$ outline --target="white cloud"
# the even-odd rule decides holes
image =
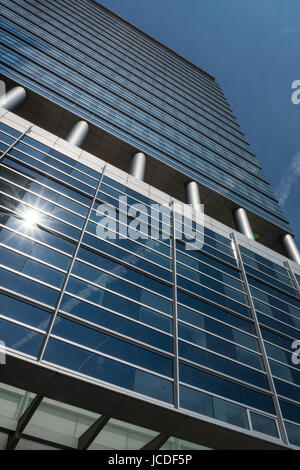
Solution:
[[[277,191],[276,191],[279,202],[282,206],[285,203],[289,196],[292,188],[300,176],[300,152],[298,152],[293,158],[290,164],[283,175],[280,181],[279,186]]]

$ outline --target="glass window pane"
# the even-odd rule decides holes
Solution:
[[[294,445],[300,447],[300,426],[295,425],[291,423],[285,422],[285,424],[288,435],[289,442]]]
[[[254,430],[274,437],[278,437],[278,433],[276,424],[275,420],[262,415],[256,413],[250,412],[252,426]]]
[[[183,408],[188,409],[201,414],[208,416],[213,416],[212,399],[210,395],[204,393],[184,386],[180,386],[180,406]]]
[[[0,319],[0,329],[2,338],[5,338],[5,346],[31,355],[33,356],[37,356],[42,345],[43,335],[37,332],[11,322],[7,321],[3,319]]]
[[[247,417],[246,409],[242,407],[237,405],[215,397],[213,397],[213,401],[214,417],[220,420],[249,430],[248,418]]]

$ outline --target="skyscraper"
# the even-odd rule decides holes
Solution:
[[[0,235],[0,340],[2,344],[0,371],[0,441],[3,448],[189,449],[300,448],[300,408],[299,333],[300,257],[288,224],[217,82],[213,77],[92,0],[1,0],[0,72],[7,91],[1,98],[0,131],[1,230]],[[191,206],[189,231],[182,240],[180,209],[185,210]],[[196,250],[186,239],[197,233],[202,242]],[[194,216],[200,217],[203,225],[195,224]]]

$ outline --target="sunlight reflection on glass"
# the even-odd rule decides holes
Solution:
[[[41,214],[35,210],[33,209],[28,208],[22,215],[22,221],[24,225],[28,228],[31,228],[35,226],[39,223],[41,222]]]

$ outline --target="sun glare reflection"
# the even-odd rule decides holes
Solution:
[[[31,228],[37,225],[41,221],[41,217],[40,213],[33,209],[27,209],[22,215],[22,219],[23,223],[27,228]]]

